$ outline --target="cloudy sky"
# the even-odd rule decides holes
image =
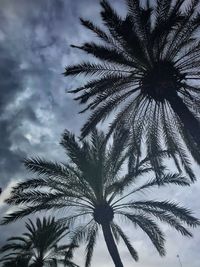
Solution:
[[[66,89],[70,89],[83,82],[81,78],[66,79],[61,74],[64,70],[64,65],[73,64],[78,62],[85,57],[81,52],[70,48],[70,44],[79,44],[94,37],[87,30],[83,29],[79,22],[79,17],[89,18],[97,23],[100,22],[99,13],[100,6],[97,0],[0,0],[0,136],[0,187],[4,188],[0,200],[0,219],[6,210],[3,200],[9,193],[11,186],[18,180],[30,178],[30,174],[24,169],[20,161],[25,157],[37,155],[53,160],[63,160],[64,154],[59,144],[61,132],[66,128],[78,134],[81,126],[87,115],[77,115],[79,108],[70,95],[65,93]],[[125,229],[139,253],[140,257],[139,263],[134,263],[123,246],[119,246],[121,256],[126,267],[136,266],[141,267],[179,266],[176,254],[180,255],[184,267],[200,267],[200,262],[200,229],[193,230],[194,239],[185,239],[166,227],[162,228],[168,237],[166,246],[168,252],[166,258],[160,258],[149,241],[143,233],[127,227]],[[199,200],[200,180],[189,189],[170,188],[162,193],[152,192],[152,199],[173,199],[194,210],[195,214],[200,218],[200,205]],[[109,267],[113,266],[101,236],[93,258],[93,266],[98,267]],[[21,222],[0,227],[0,245],[4,244],[9,236],[23,232],[23,224]],[[124,0],[112,0],[116,9],[123,14],[125,10]],[[75,261],[83,267],[83,251],[75,254]],[[199,171],[198,167],[194,165],[197,175]]]

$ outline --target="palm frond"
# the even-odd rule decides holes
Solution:
[[[172,214],[180,220],[185,223],[189,226],[194,227],[198,226],[200,224],[199,220],[192,216],[192,212],[190,210],[183,207],[181,207],[177,204],[169,201],[162,201],[164,202],[156,201],[138,201],[136,202],[135,203],[136,207],[140,208],[139,207],[139,205],[143,206],[144,207],[157,210],[161,210],[166,211]],[[130,207],[134,207],[134,203],[132,203],[131,205],[130,203]],[[129,204],[127,204],[128,205],[129,207]]]
[[[138,259],[138,255],[136,251],[132,246],[130,242],[128,237],[127,237],[123,231],[118,225],[113,223],[112,226],[118,233],[123,240],[129,251],[131,255],[135,261],[138,261],[139,257]]]
[[[82,19],[80,19],[83,26],[84,26],[95,33],[96,35],[104,41],[108,42],[112,42],[111,38],[104,31],[97,26],[92,23],[91,21],[87,20],[80,18]]]
[[[161,256],[165,256],[166,252],[165,251],[164,245],[165,239],[164,235],[155,222],[148,217],[144,215],[139,215],[131,214],[123,212],[117,212],[121,215],[124,216],[129,220],[135,225],[138,225],[148,236]]]
[[[64,75],[67,76],[72,76],[76,75],[83,74],[86,76],[91,75],[96,75],[109,74],[107,73],[114,74],[120,74],[122,73],[131,74],[131,71],[129,70],[121,70],[115,67],[116,66],[111,66],[108,64],[103,64],[87,63],[84,63],[73,66],[67,67],[65,69]]]
[[[87,240],[86,255],[85,267],[89,267],[91,265],[91,261],[93,253],[94,248],[96,241],[97,234],[98,228],[96,224],[94,224],[93,227],[92,226],[88,235]]]

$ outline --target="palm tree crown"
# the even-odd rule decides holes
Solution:
[[[41,219],[37,217],[35,225],[30,218],[26,225],[27,232],[20,236],[12,237],[8,239],[8,243],[1,248],[0,253],[6,253],[1,259],[5,266],[15,264],[14,266],[20,266],[43,267],[47,266],[52,267],[56,267],[58,263],[63,263],[69,267],[78,267],[74,263],[70,261],[72,256],[71,251],[71,247],[68,245],[64,245],[58,246],[58,242],[65,236],[68,234],[68,228],[64,222],[60,223],[56,222],[54,217],[45,218]],[[70,253],[68,252],[70,247]]]
[[[156,153],[163,145],[172,152],[175,163],[179,163],[177,157],[179,156],[184,167],[193,181],[194,177],[188,169],[188,160],[182,142],[186,145],[195,160],[200,164],[200,125],[199,121],[200,99],[199,90],[195,84],[190,82],[199,79],[199,66],[200,44],[196,34],[200,24],[200,17],[197,7],[200,1],[196,0],[189,1],[185,0],[158,0],[151,6],[148,0],[143,7],[140,0],[127,0],[128,13],[125,18],[121,18],[110,5],[107,0],[101,0],[102,9],[101,16],[107,31],[100,28],[88,20],[81,19],[81,23],[97,35],[101,42],[97,43],[91,42],[79,46],[71,45],[101,60],[95,63],[85,62],[76,65],[67,67],[63,75],[70,76],[82,74],[94,78],[83,86],[69,92],[76,94],[81,93],[75,98],[82,104],[89,103],[83,111],[90,110],[94,111],[82,129],[82,137],[86,136],[98,123],[106,118],[112,112],[117,109],[116,117],[111,124],[109,134],[117,127],[121,125],[133,125],[135,132],[140,140],[145,136],[147,147],[150,152]]]
[[[10,197],[5,201],[9,204],[18,206],[18,210],[6,215],[3,220],[4,224],[38,211],[52,209],[65,211],[69,208],[72,215],[64,217],[61,221],[69,224],[73,224],[74,230],[72,236],[72,243],[76,245],[81,241],[87,242],[86,251],[86,257],[85,266],[88,267],[90,264],[99,228],[102,228],[106,245],[116,267],[123,267],[119,254],[116,243],[121,238],[124,242],[133,258],[137,261],[138,255],[125,233],[117,222],[119,217],[122,217],[133,226],[139,226],[149,237],[161,256],[165,255],[164,243],[165,239],[164,234],[156,223],[154,219],[157,219],[168,224],[183,235],[191,237],[191,233],[185,228],[184,224],[193,227],[197,226],[199,222],[191,213],[188,209],[184,208],[173,202],[169,201],[160,201],[146,200],[142,201],[134,200],[133,196],[142,191],[158,185],[156,177],[151,179],[142,185],[136,186],[137,178],[142,175],[153,173],[151,165],[148,157],[141,159],[137,154],[133,154],[131,159],[128,163],[128,170],[123,166],[127,161],[127,152],[125,148],[127,144],[128,136],[127,131],[114,133],[112,145],[107,143],[104,135],[101,131],[93,130],[90,141],[82,141],[81,144],[77,141],[74,135],[67,131],[64,134],[61,143],[65,150],[69,158],[70,162],[60,164],[38,158],[25,160],[25,166],[30,170],[38,175],[38,177],[18,184],[13,190]],[[189,182],[186,178],[176,173],[169,173],[163,175],[160,179],[160,187],[165,185],[172,184],[183,186],[188,186]]]
[[[20,256],[12,257],[10,258],[12,259],[3,260],[3,264],[2,267],[28,267],[29,259],[28,257],[24,257],[19,255]]]

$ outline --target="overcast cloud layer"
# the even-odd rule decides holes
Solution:
[[[94,36],[81,27],[79,17],[89,18],[97,23],[99,22],[99,4],[97,0],[0,0],[0,186],[4,191],[0,198],[0,219],[6,209],[3,200],[8,194],[11,187],[18,179],[23,179],[31,177],[20,162],[24,157],[37,155],[53,160],[64,160],[64,154],[59,144],[61,132],[66,128],[78,134],[81,126],[85,119],[86,115],[78,115],[79,108],[70,95],[65,93],[65,89],[70,89],[84,81],[79,78],[67,79],[61,75],[65,65],[77,63],[85,56],[80,52],[70,48],[70,44],[79,44]],[[183,267],[200,267],[200,229],[194,230],[194,239],[185,239],[166,227],[163,228],[167,236],[167,254],[166,258],[160,258],[146,236],[137,230],[127,227],[126,230],[141,257],[139,263],[134,263],[124,247],[120,244],[120,252],[125,266],[152,267],[175,267],[179,265],[176,255],[179,254],[183,263]],[[164,196],[157,192],[151,197],[155,199],[173,199],[193,209],[196,215],[200,218],[200,206],[199,202],[200,182],[200,176],[199,181],[189,189],[171,188],[164,191]],[[93,267],[109,267],[113,266],[103,241],[100,236],[99,244],[96,249],[93,260]],[[0,246],[5,243],[6,238],[23,232],[23,225],[20,221],[0,228]],[[125,8],[124,0],[113,0],[114,6],[124,14]],[[83,254],[77,253],[74,260],[83,267]],[[199,169],[195,167],[198,176]]]

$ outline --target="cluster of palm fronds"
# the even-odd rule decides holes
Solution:
[[[89,110],[94,111],[82,129],[82,137],[86,136],[97,124],[111,114],[115,116],[109,128],[108,137],[117,127],[124,126],[132,127],[136,134],[140,143],[143,138],[150,153],[155,153],[164,147],[170,151],[176,165],[180,170],[179,161],[193,180],[194,176],[189,166],[190,165],[185,148],[189,150],[195,160],[200,164],[200,126],[199,122],[200,102],[199,88],[193,81],[200,80],[199,66],[200,44],[197,35],[200,23],[200,18],[198,6],[199,0],[186,1],[182,0],[157,0],[154,6],[148,0],[146,5],[142,5],[139,0],[126,0],[128,9],[127,16],[123,18],[119,16],[106,0],[102,0],[101,4],[102,8],[101,15],[106,31],[87,20],[81,18],[81,23],[98,36],[99,43],[90,42],[76,47],[100,60],[96,62],[83,62],[77,65],[67,67],[63,75],[67,76],[84,75],[93,78],[88,83],[69,92],[77,95],[76,100],[83,104],[88,104],[82,112]]]
[[[8,239],[8,243],[1,248],[0,251],[3,255],[0,262],[3,262],[3,267],[44,267],[42,266],[56,267],[62,264],[62,266],[73,267],[79,267],[71,261],[72,257],[72,248],[76,248],[70,244],[68,245],[58,245],[58,242],[64,237],[69,234],[68,229],[65,223],[61,223],[56,221],[54,217],[45,218],[41,219],[37,217],[35,225],[30,218],[26,225],[26,229],[27,231],[20,236],[15,236]]]
[[[66,67],[65,76],[83,74],[94,78],[83,86],[70,91],[79,95],[75,98],[82,104],[89,103],[83,111],[90,110],[94,111],[82,129],[82,138],[78,141],[74,135],[68,131],[63,134],[61,144],[67,155],[67,161],[63,163],[48,161],[38,157],[24,160],[27,169],[37,176],[19,183],[13,188],[9,198],[5,202],[12,207],[12,211],[4,216],[1,224],[6,224],[38,212],[58,210],[65,214],[57,222],[53,219],[37,220],[36,226],[30,221],[26,226],[29,232],[20,237],[11,238],[1,251],[8,252],[2,259],[4,266],[38,266],[56,266],[61,262],[67,266],[76,266],[71,262],[72,250],[82,242],[86,244],[85,266],[89,267],[99,232],[101,229],[108,250],[116,267],[124,267],[117,246],[119,240],[123,241],[133,259],[138,261],[138,254],[120,222],[126,223],[145,232],[161,256],[165,255],[165,235],[160,226],[159,222],[166,224],[184,236],[191,238],[192,234],[189,229],[200,225],[199,221],[190,210],[171,200],[138,199],[138,193],[148,190],[159,190],[167,186],[189,186],[195,179],[188,153],[200,164],[200,132],[199,115],[200,99],[198,87],[190,81],[199,79],[199,65],[200,45],[197,34],[199,28],[200,18],[198,11],[198,0],[187,1],[183,0],[157,0],[154,4],[147,0],[145,5],[138,0],[127,0],[128,11],[126,17],[120,17],[106,0],[101,0],[101,16],[107,30],[103,30],[88,20],[81,19],[82,24],[96,34],[100,38],[100,43],[86,43],[81,46],[73,46],[95,56],[99,62],[84,62],[74,66]],[[118,110],[107,134],[95,128],[97,124],[111,114],[114,110]],[[58,246],[57,242],[66,235],[67,227],[71,229],[70,246]],[[171,157],[174,161],[178,171],[168,171],[166,162]],[[88,134],[88,139],[84,139]]]
[[[64,163],[51,162],[40,158],[34,158],[25,160],[24,164],[31,171],[37,174],[37,178],[30,179],[20,183],[12,189],[11,195],[6,201],[7,204],[17,207],[17,210],[13,211],[9,214],[5,215],[2,223],[5,224],[35,213],[39,211],[54,210],[61,210],[65,216],[58,221],[74,228],[71,235],[71,242],[75,247],[81,242],[86,242],[86,254],[85,267],[90,266],[92,256],[98,233],[100,228],[102,229],[106,244],[113,260],[116,266],[123,266],[120,257],[116,244],[120,239],[126,244],[127,248],[134,260],[138,261],[138,256],[137,252],[131,243],[128,237],[118,222],[120,217],[124,219],[124,222],[129,223],[133,228],[138,227],[146,233],[161,256],[165,256],[165,247],[164,249],[165,236],[156,220],[167,224],[184,236],[191,237],[192,233],[185,226],[194,227],[199,226],[199,221],[192,215],[191,211],[172,201],[160,201],[148,199],[144,200],[137,200],[137,193],[150,189],[152,190],[159,186],[159,191],[163,187],[168,185],[189,186],[190,182],[187,178],[178,173],[166,172],[163,165],[161,169],[162,173],[161,177],[157,178],[151,164],[152,157],[147,156],[142,158],[134,149],[134,146],[129,146],[129,150],[126,149],[129,141],[129,135],[127,130],[115,132],[112,144],[109,144],[104,133],[100,131],[94,130],[91,135],[90,140],[79,143],[76,139],[74,135],[67,131],[63,134],[61,144],[66,151],[68,158],[68,162]],[[140,177],[147,175],[152,177],[141,184],[137,185]],[[158,157],[163,159],[168,154],[163,151],[159,153]],[[69,210],[70,214],[68,217],[65,213]]]

